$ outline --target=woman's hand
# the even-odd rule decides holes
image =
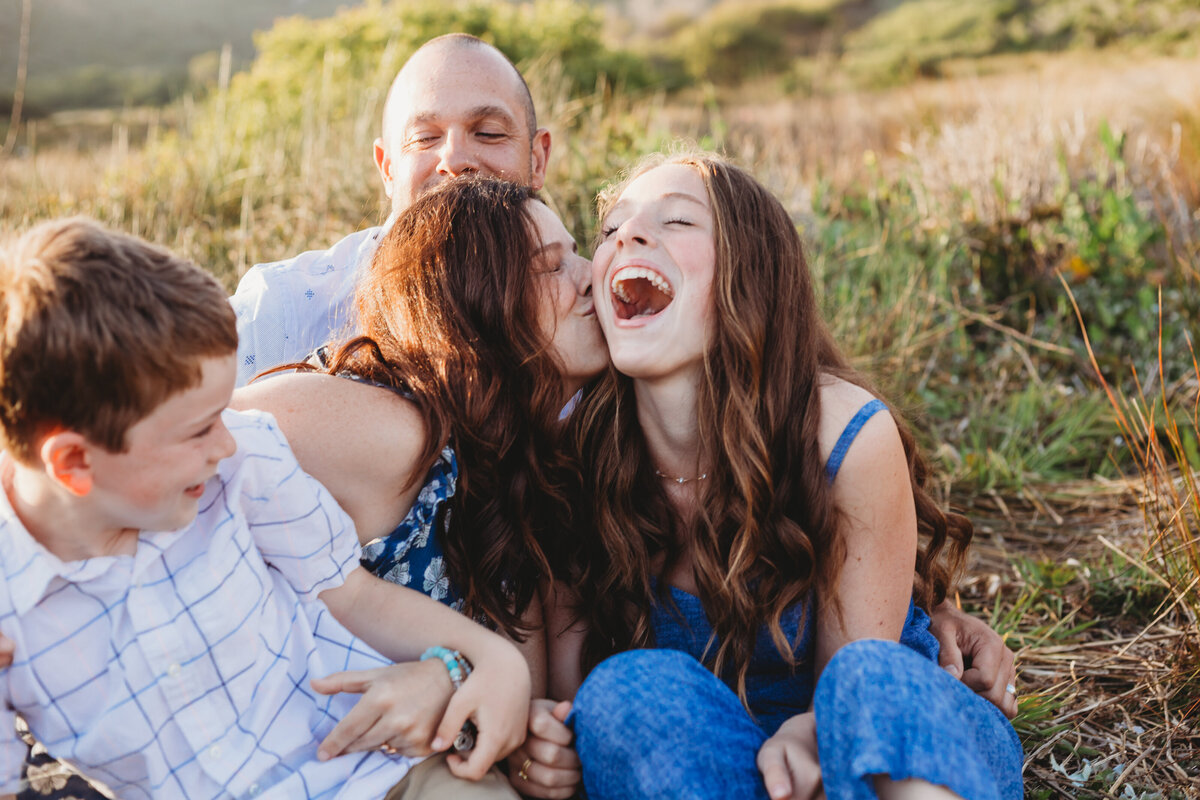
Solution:
[[[793,717],[784,723],[775,734],[762,745],[757,756],[757,765],[771,800],[823,800],[824,795],[818,758],[815,715],[812,711]]]
[[[323,694],[350,692],[361,694],[359,701],[334,728],[319,747],[318,758],[323,760],[347,753],[377,749],[388,745],[406,756],[424,756],[433,752],[432,741],[449,703],[454,690],[445,666],[439,658],[425,661],[407,662],[370,670],[341,672],[311,681],[312,689]]]
[[[564,723],[573,705],[568,701],[556,702],[546,699],[538,699],[531,702],[529,713],[529,728],[525,743],[508,757],[509,781],[516,790],[523,795],[550,800],[569,798],[577,791],[582,778],[580,761],[572,745],[573,733]]]
[[[498,761],[516,749],[525,740],[530,704],[530,670],[524,657],[510,642],[480,628],[487,636],[488,642],[470,652],[475,668],[451,698],[432,745],[435,751],[448,750],[466,719],[472,719],[478,731],[474,748],[466,754],[450,753],[446,762],[454,776],[470,780],[479,780]]]
[[[931,611],[930,630],[939,641],[939,664],[974,691],[993,703],[1011,720],[1016,715],[1018,707],[1016,694],[1007,690],[1015,686],[1016,676],[1013,652],[1006,646],[1002,637],[983,621],[961,611],[947,600]]]

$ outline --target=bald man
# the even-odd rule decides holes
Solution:
[[[466,34],[451,34],[428,41],[411,56],[394,80],[385,104],[382,135],[374,141],[374,159],[392,208],[384,225],[353,233],[325,251],[310,251],[287,260],[255,266],[245,274],[231,300],[238,317],[238,386],[243,385],[259,371],[299,360],[331,338],[348,330],[356,280],[370,261],[382,232],[417,196],[442,181],[466,173],[481,173],[541,189],[551,146],[550,132],[537,126],[533,102],[526,83],[514,65],[496,48]]]

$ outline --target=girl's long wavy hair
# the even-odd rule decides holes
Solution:
[[[420,480],[446,443],[453,441],[460,473],[443,545],[448,575],[465,599],[464,613],[485,617],[518,641],[530,630],[520,622],[549,568],[538,538],[539,521],[551,512],[567,515],[562,481],[573,470],[560,445],[557,423],[563,400],[562,372],[537,321],[542,292],[533,268],[540,242],[528,205],[538,201],[527,188],[495,179],[467,178],[448,182],[426,194],[400,215],[382,240],[356,295],[359,336],[336,347],[325,369],[332,374],[348,372],[409,394],[424,418],[428,437],[413,481]]]
[[[568,569],[580,599],[578,614],[589,624],[583,660],[587,669],[612,652],[653,645],[652,580],[656,559],[665,559],[657,577],[660,596],[666,594],[665,570],[679,556],[679,542],[689,542],[699,596],[716,635],[708,650],[708,666],[719,675],[733,675],[743,700],[748,666],[758,629],[765,623],[780,654],[795,667],[794,643],[788,641],[779,622],[785,609],[812,596],[833,598],[845,553],[840,516],[818,445],[821,381],[831,375],[872,390],[839,351],[821,317],[797,230],[780,202],[747,173],[715,155],[695,154],[649,160],[599,200],[602,219],[629,181],[660,163],[681,163],[695,169],[706,186],[715,224],[714,332],[704,360],[697,419],[708,479],[699,484],[698,513],[687,531],[673,510],[648,452],[637,419],[632,380],[612,370],[584,400],[571,421],[572,439],[588,468],[582,495],[591,498],[591,534],[581,535]],[[927,609],[940,602],[963,559],[973,528],[965,517],[943,513],[923,488],[929,471],[905,423],[896,418],[908,462],[922,542],[914,576],[915,599]]]

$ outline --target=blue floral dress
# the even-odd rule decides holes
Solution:
[[[397,527],[387,535],[368,542],[363,548],[361,562],[364,567],[385,580],[415,589],[457,610],[461,610],[463,600],[447,576],[441,538],[448,527],[450,516],[449,502],[455,493],[458,476],[458,465],[453,447],[446,445],[426,474],[423,487],[409,512]]]
[[[447,443],[426,473],[423,486],[407,515],[389,534],[366,543],[362,549],[361,563],[363,567],[385,580],[417,590],[458,611],[462,609],[463,599],[450,580],[446,569],[442,540],[450,521],[450,499],[455,495],[458,479],[458,462],[452,445]],[[394,392],[409,401],[413,397],[409,392],[376,382],[351,372],[339,372],[335,376]],[[309,362],[322,367],[328,365],[328,349],[322,346],[308,358]]]

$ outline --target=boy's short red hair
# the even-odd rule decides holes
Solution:
[[[234,354],[237,346],[236,317],[222,288],[215,279],[189,261],[135,237],[111,231],[88,219],[77,217],[43,223],[0,246],[0,445],[20,462],[33,464],[39,439],[57,427],[75,431],[113,452],[125,451],[127,431],[172,394],[199,384],[203,358]]]

